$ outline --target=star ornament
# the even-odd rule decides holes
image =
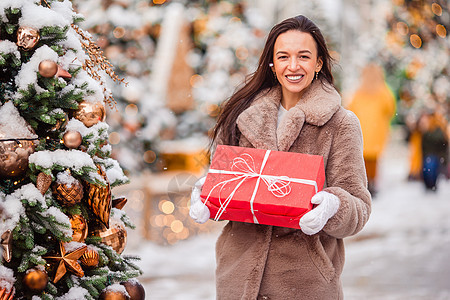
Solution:
[[[77,260],[82,256],[87,249],[86,245],[82,246],[71,252],[66,252],[65,248],[64,243],[60,242],[60,256],[47,256],[43,259],[53,260],[58,262],[58,265],[53,282],[56,283],[69,271],[78,276],[79,277],[84,277],[84,272],[81,267]]]

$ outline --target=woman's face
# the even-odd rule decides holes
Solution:
[[[279,35],[275,42],[274,46],[273,63],[272,71],[276,73],[276,76],[282,87],[283,95],[292,94],[300,99],[304,91],[311,83],[315,77],[315,73],[320,71],[322,66],[322,60],[317,58],[317,47],[314,39],[310,34],[296,30],[290,30]]]

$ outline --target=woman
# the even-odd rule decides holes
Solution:
[[[280,22],[270,32],[257,69],[249,81],[226,102],[215,128],[213,140],[216,144],[235,145],[246,147],[321,155],[324,159],[326,178],[325,188],[310,200],[316,206],[300,219],[301,230],[280,227],[230,221],[224,228],[216,244],[216,286],[218,299],[343,299],[340,277],[344,262],[344,251],[343,238],[358,233],[367,221],[370,213],[371,199],[368,191],[362,151],[363,147],[360,125],[355,115],[340,106],[341,99],[334,87],[330,64],[331,58],[320,30],[313,22],[302,15]],[[197,182],[191,197],[191,216],[199,223],[206,222],[210,214],[198,197],[204,178]]]

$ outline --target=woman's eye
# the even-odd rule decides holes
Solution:
[[[279,56],[278,59],[287,59],[287,56]]]
[[[301,59],[309,59],[309,56],[301,55],[303,56],[300,56]]]

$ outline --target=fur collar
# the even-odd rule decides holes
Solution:
[[[339,109],[341,102],[340,96],[334,88],[327,84],[323,87],[319,82],[313,82],[305,91],[301,100],[292,108],[288,111],[277,128],[277,122],[278,110],[281,100],[281,87],[275,87],[271,89],[267,89],[258,94],[253,102],[237,119],[237,124],[240,131],[249,141],[255,148],[273,150],[288,151],[298,136],[305,122],[317,126],[322,126],[331,119],[335,112]]]

